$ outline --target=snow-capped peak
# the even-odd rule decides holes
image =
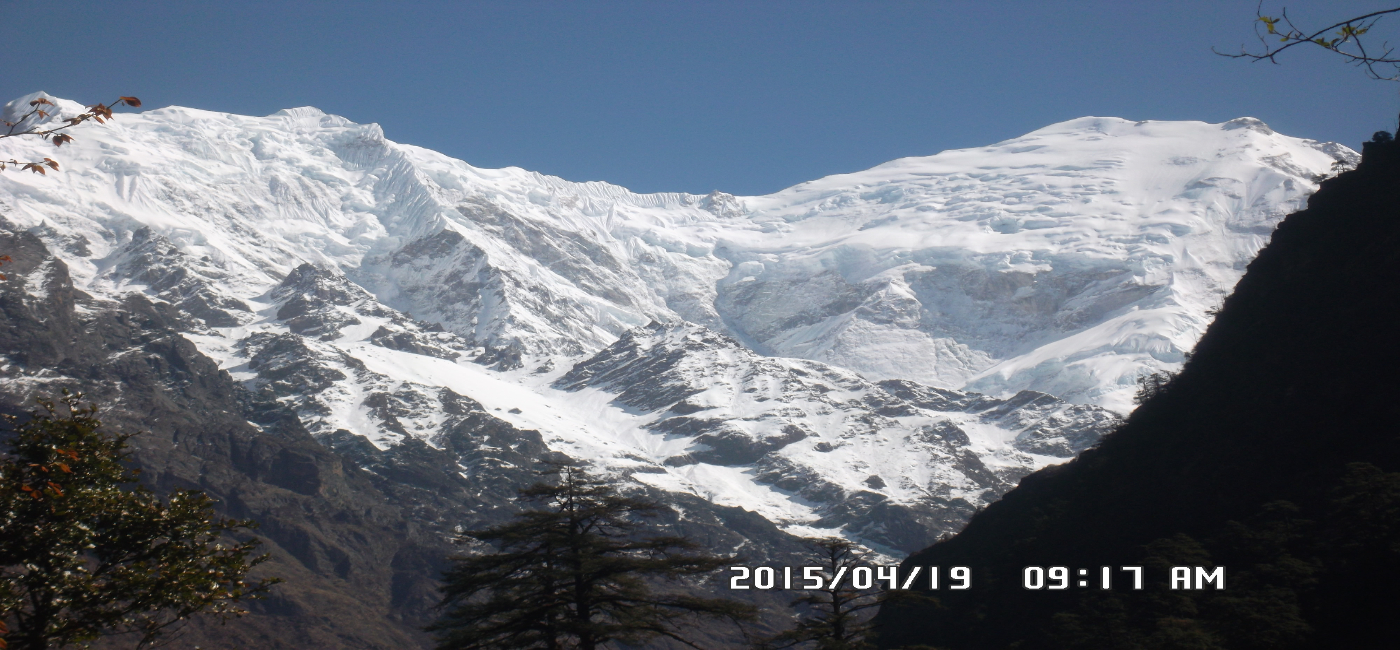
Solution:
[[[767,196],[640,194],[602,182],[577,183],[516,168],[481,169],[424,148],[393,143],[380,129],[302,106],[258,118],[169,106],[81,127],[61,152],[61,174],[0,174],[0,217],[41,237],[87,293],[113,297],[136,290],[176,305],[196,323],[188,337],[250,387],[294,407],[316,435],[361,435],[383,447],[411,438],[437,445],[447,420],[433,414],[468,396],[517,426],[538,429],[553,448],[731,505],[746,503],[788,526],[866,526],[869,513],[941,502],[948,519],[913,530],[946,529],[1028,469],[1075,453],[1112,423],[1112,416],[1091,404],[1126,413],[1139,375],[1177,366],[1282,216],[1300,207],[1322,176],[1357,160],[1349,148],[1280,135],[1252,117],[1216,124],[1089,117],[1063,122],[993,145],[896,160],[867,170],[809,181]],[[0,158],[29,159],[55,153],[47,142],[11,137],[0,142]],[[892,547],[908,544],[873,529],[861,534]],[[835,486],[814,497],[798,484]],[[10,116],[39,94],[6,104]],[[54,98],[61,115],[82,106]],[[661,385],[688,395],[660,400]]]

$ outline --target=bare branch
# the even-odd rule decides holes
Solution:
[[[1343,20],[1314,31],[1306,32],[1295,24],[1284,7],[1280,18],[1264,15],[1261,1],[1256,10],[1257,22],[1255,26],[1256,33],[1263,47],[1262,51],[1251,51],[1243,47],[1238,54],[1221,52],[1213,49],[1216,54],[1230,58],[1242,58],[1254,61],[1267,61],[1277,64],[1277,56],[1290,48],[1304,44],[1316,45],[1341,56],[1348,62],[1365,69],[1367,75],[1376,80],[1400,81],[1400,57],[1395,56],[1393,47],[1384,41],[1378,49],[1367,50],[1363,36],[1371,31],[1383,16],[1400,12],[1400,7],[1377,11]],[[1277,37],[1277,41],[1270,41],[1271,37]]]

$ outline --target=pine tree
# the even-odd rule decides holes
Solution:
[[[610,642],[640,644],[660,636],[694,647],[700,647],[689,636],[700,618],[726,619],[735,624],[753,618],[754,608],[740,602],[689,595],[694,578],[731,564],[736,558],[701,552],[695,543],[681,536],[644,536],[644,519],[657,515],[663,507],[652,501],[621,495],[617,489],[572,464],[551,464],[549,474],[559,474],[558,483],[538,483],[520,491],[520,497],[543,507],[523,512],[507,524],[464,533],[462,543],[487,542],[497,547],[495,553],[459,558],[445,576],[443,615],[428,631],[437,632],[442,650],[503,649],[592,650]],[[652,586],[662,582],[682,583],[683,591],[657,592]]]
[[[861,564],[864,555],[853,542],[839,538],[812,539],[812,550],[826,570],[828,581],[825,588],[805,591],[803,596],[793,601],[793,606],[805,606],[809,612],[790,629],[763,640],[755,647],[760,650],[776,650],[799,647],[821,650],[868,650],[874,647],[870,642],[872,628],[869,615],[866,611],[878,606],[880,602],[877,593],[863,592],[852,586],[849,576],[852,569]],[[838,582],[832,579],[839,575],[846,578]]]
[[[193,615],[238,616],[238,601],[259,596],[275,579],[249,583],[244,574],[267,557],[247,558],[259,541],[229,543],[222,538],[234,529],[250,526],[252,522],[215,519],[210,498],[199,491],[176,491],[166,502],[136,482],[137,471],[124,468],[130,434],[110,435],[100,429],[95,406],[80,407],[80,396],[65,393],[58,403],[43,400],[31,419],[19,424],[9,417],[14,431],[5,442],[6,451],[0,458],[0,617],[9,627],[0,626],[0,649],[37,650],[87,642],[104,635],[129,634],[137,648],[153,642]]]

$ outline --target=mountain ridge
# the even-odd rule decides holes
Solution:
[[[339,267],[397,310],[426,314],[481,345],[533,355],[594,353],[630,327],[678,318],[724,331],[764,354],[828,361],[878,379],[902,378],[1002,395],[1029,388],[1126,412],[1137,374],[1174,368],[1271,228],[1335,163],[1355,160],[1344,146],[1285,138],[1249,117],[1218,125],[1080,118],[986,147],[901,159],[861,172],[818,179],[763,197],[635,193],[602,182],[574,183],[515,168],[482,170],[422,148],[390,143],[379,129],[303,107],[255,119],[173,107],[124,116],[69,147],[61,196],[25,179],[8,179],[7,194],[32,198],[12,219],[29,228],[45,222],[65,236],[85,238],[101,260],[143,224],[244,288],[228,298],[248,301],[303,261]],[[74,273],[85,286],[101,270],[72,255]],[[435,239],[450,230],[464,238],[453,247]],[[437,256],[414,256],[430,243]],[[61,114],[77,105],[57,99]]]
[[[380,499],[417,499],[426,485],[454,492],[543,455],[561,454],[676,506],[673,525],[709,527],[749,517],[743,536],[714,534],[734,548],[753,542],[766,558],[793,557],[801,536],[843,535],[894,557],[951,533],[1034,470],[1070,459],[1116,427],[1141,374],[1176,368],[1278,219],[1307,196],[1323,174],[1354,159],[1345,147],[1284,137],[1248,117],[1218,125],[1083,118],[986,147],[894,161],[871,170],[804,183],[767,197],[634,193],[606,183],[575,183],[514,168],[488,170],[386,139],[381,129],[303,107],[256,118],[173,107],[122,116],[64,148],[64,172],[49,177],[0,175],[0,213],[14,237],[32,237],[64,268],[70,284],[107,310],[138,298],[170,314],[164,328],[210,362],[242,395],[238,415],[251,430],[285,425],[372,484]],[[429,508],[432,521],[503,516],[514,506],[468,497]],[[41,368],[14,351],[4,356],[18,403]],[[53,293],[43,282],[16,283],[16,300],[41,301]],[[295,492],[315,483],[291,461],[279,466]],[[26,158],[44,144],[8,140],[0,152]],[[431,580],[423,564],[410,580],[421,597]],[[329,579],[337,562],[308,559],[313,571]]]

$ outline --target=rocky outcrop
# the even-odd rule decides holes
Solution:
[[[1078,454],[1121,423],[1117,416],[1103,408],[1070,404],[1046,394],[1026,391],[1005,400],[898,380],[871,383],[856,374],[815,361],[761,357],[729,337],[697,325],[665,325],[656,322],[623,335],[618,342],[579,363],[554,382],[554,388],[571,392],[598,391],[608,395],[616,406],[645,419],[644,430],[685,446],[685,451],[654,460],[670,468],[698,465],[745,468],[760,482],[811,508],[809,518],[780,522],[834,529],[879,547],[909,552],[960,528],[978,508],[994,500],[1037,467]]]
[[[116,255],[116,263],[109,272],[111,276],[121,282],[143,285],[146,292],[177,307],[181,311],[201,321],[208,327],[230,327],[239,325],[252,318],[251,309],[245,302],[228,296],[219,286],[229,283],[231,276],[208,258],[200,260],[191,258],[165,237],[155,233],[149,227],[141,227],[133,233],[131,239]]]
[[[214,498],[222,515],[259,521],[258,535],[271,558],[257,573],[284,578],[268,599],[251,603],[252,614],[226,626],[194,621],[180,643],[210,648],[412,648],[432,645],[421,629],[435,617],[437,578],[457,549],[451,541],[456,531],[500,523],[521,508],[514,491],[539,479],[533,468],[537,460],[554,457],[537,432],[519,429],[495,417],[470,398],[437,388],[431,405],[412,402],[415,396],[390,391],[367,399],[386,423],[421,415],[429,405],[447,416],[430,443],[410,437],[383,447],[342,429],[313,436],[282,398],[316,392],[320,374],[304,364],[307,346],[320,343],[295,334],[270,335],[247,343],[267,379],[260,389],[249,391],[181,335],[190,318],[174,306],[133,294],[120,301],[98,300],[74,289],[65,267],[34,234],[0,231],[0,249],[13,258],[0,289],[0,410],[22,416],[31,398],[70,388],[98,404],[105,428],[143,432],[131,440],[144,483],[159,492],[185,488],[203,490]],[[681,495],[669,495],[637,487],[676,506],[661,516],[658,529],[697,536],[714,550],[743,548],[755,560],[796,562],[800,544],[754,514]]]

